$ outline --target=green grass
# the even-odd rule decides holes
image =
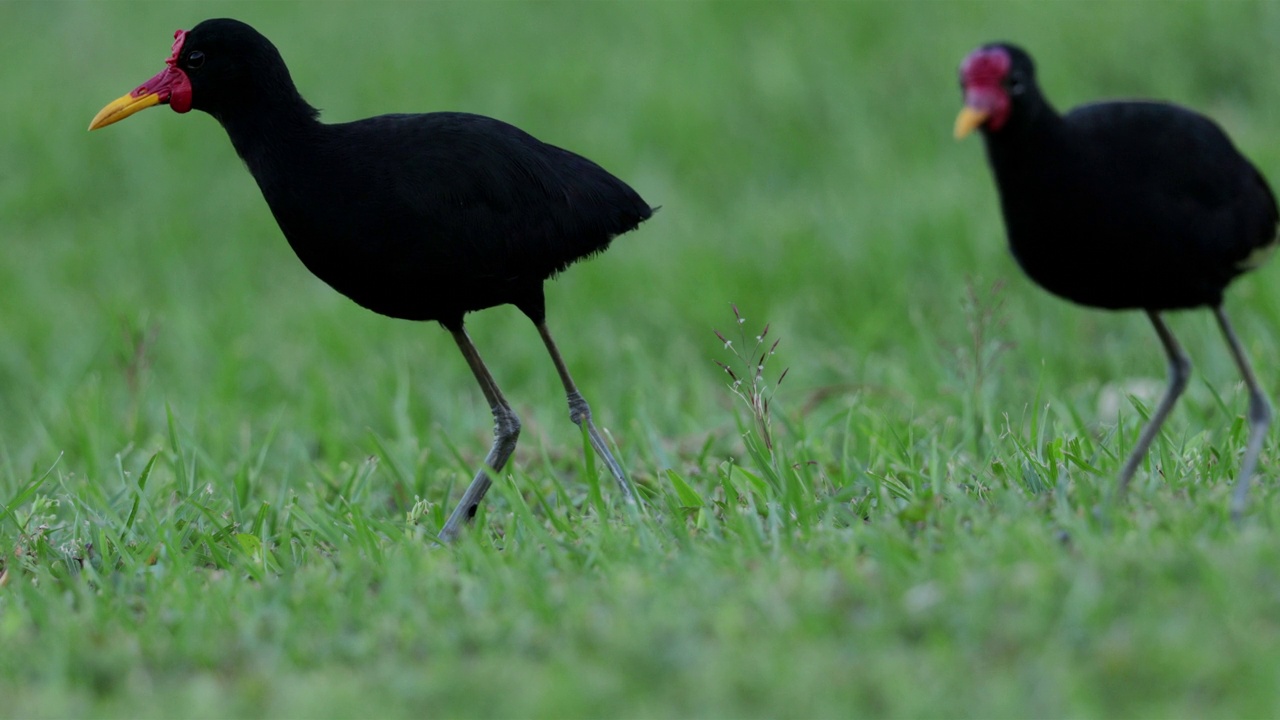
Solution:
[[[1060,107],[1116,95],[1169,98],[1214,114],[1262,169],[1280,182],[1280,4],[1264,2],[457,2],[0,2],[0,168],[0,704],[2,717],[355,717],[1272,716],[1280,712],[1280,572],[1275,441],[1267,442],[1246,522],[1233,526],[1226,507],[1245,438],[1245,393],[1206,313],[1178,314],[1171,322],[1197,365],[1192,385],[1121,506],[1105,502],[1154,397],[1126,393],[1165,374],[1157,339],[1142,316],[1075,309],[1030,285],[1008,256],[980,141],[952,142],[957,62],[980,41],[1014,38],[1037,54],[1045,89]],[[274,38],[305,96],[335,122],[386,111],[466,110],[498,116],[597,160],[665,209],[639,230],[547,286],[551,324],[578,382],[649,502],[647,518],[629,518],[602,467],[587,466],[554,372],[531,325],[511,307],[470,316],[468,327],[526,428],[509,474],[496,484],[474,530],[452,549],[432,539],[490,442],[490,414],[447,332],[370,315],[310,277],[283,241],[255,187],[212,118],[154,109],[90,136],[84,129],[98,108],[159,70],[174,30],[213,16],[239,16]],[[730,302],[780,344],[765,377],[790,372],[772,396],[772,451],[714,361],[735,362],[712,330],[736,337]],[[1273,398],[1280,341],[1280,294],[1272,267],[1236,283],[1227,304]]]

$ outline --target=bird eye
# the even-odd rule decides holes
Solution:
[[[187,58],[186,64],[189,69],[197,69],[203,65],[205,60],[205,56],[203,52],[199,51],[192,51]]]
[[[1006,80],[1006,88],[1008,93],[1012,95],[1020,95],[1025,89],[1025,85],[1021,77],[1017,76],[1009,76]]]

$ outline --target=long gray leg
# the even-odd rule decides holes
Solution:
[[[1221,305],[1214,307],[1215,316],[1232,353],[1233,357],[1248,388],[1250,398],[1248,417],[1250,428],[1249,438],[1231,503],[1231,512],[1233,519],[1239,520],[1246,506],[1251,480],[1264,439],[1272,418],[1272,411],[1269,401],[1260,388],[1241,344]]]
[[[1156,311],[1147,311],[1168,357],[1169,373],[1169,385],[1154,414],[1140,435],[1138,442],[1123,466],[1119,480],[1118,495],[1123,497],[1132,477],[1176,402],[1187,386],[1191,368],[1191,363],[1174,336]]]
[[[485,461],[441,531],[439,537],[444,543],[450,543],[457,537],[463,526],[473,518],[481,501],[491,485],[491,476],[501,471],[515,449],[521,427],[520,420],[506,401],[464,329],[451,330],[455,340],[478,382],[484,395],[490,406],[494,419],[494,441]]]
[[[580,427],[585,425],[589,439],[596,453],[600,455],[618,484],[625,499],[630,502],[636,502],[636,492],[630,480],[612,454],[593,422],[590,408],[573,381],[553,339],[546,326],[545,322],[537,323],[538,330],[550,354],[562,381],[567,396],[571,420]]]

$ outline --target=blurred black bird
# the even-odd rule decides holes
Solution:
[[[1199,113],[1170,104],[1136,101],[1087,104],[1060,116],[1040,92],[1031,56],[1016,46],[996,42],[976,49],[961,64],[960,79],[965,105],[954,124],[957,139],[980,127],[995,177],[1011,250],[1023,270],[1040,286],[1070,301],[1102,309],[1144,309],[1154,326],[1169,360],[1169,387],[1120,472],[1119,493],[1124,491],[1187,382],[1191,363],[1160,315],[1163,311],[1211,307],[1249,391],[1250,432],[1232,503],[1233,516],[1240,517],[1272,411],[1223,308],[1223,290],[1237,276],[1260,265],[1276,246],[1278,217],[1276,201],[1265,179],[1214,122]]]
[[[579,260],[605,250],[616,236],[634,229],[655,211],[631,188],[588,159],[541,141],[509,124],[483,116],[453,112],[384,115],[348,123],[326,124],[300,95],[276,46],[249,25],[232,19],[214,19],[177,33],[164,71],[104,108],[89,125],[93,131],[148,107],[165,103],[180,114],[197,108],[219,120],[258,185],[284,235],[307,269],[361,306],[394,318],[438,322],[451,332],[491,408],[495,422],[495,439],[484,463],[440,533],[449,542],[473,516],[495,473],[502,470],[515,448],[521,425],[464,329],[465,313],[512,303],[535,323],[567,392],[571,421],[583,427],[630,503],[635,490],[592,421],[591,410],[576,387],[546,326],[543,282]]]

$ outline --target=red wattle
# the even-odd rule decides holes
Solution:
[[[191,109],[192,101],[192,90],[189,78],[184,71],[177,67],[178,59],[185,41],[186,31],[180,29],[175,31],[175,40],[171,49],[171,56],[166,60],[167,68],[172,74],[169,87],[170,94],[169,103],[174,112],[185,113]]]
[[[990,113],[984,127],[993,131],[999,130],[1009,118],[1011,101],[1003,85],[1012,65],[1012,60],[1007,52],[998,47],[976,49],[962,63],[960,71],[966,106]]]
[[[184,71],[177,67],[178,58],[185,39],[185,31],[179,30],[175,32],[175,39],[170,57],[166,61],[166,68],[143,84],[134,89],[130,95],[136,98],[145,95],[158,95],[160,103],[168,103],[175,112],[184,113],[191,109],[192,101],[192,90],[190,80]]]

